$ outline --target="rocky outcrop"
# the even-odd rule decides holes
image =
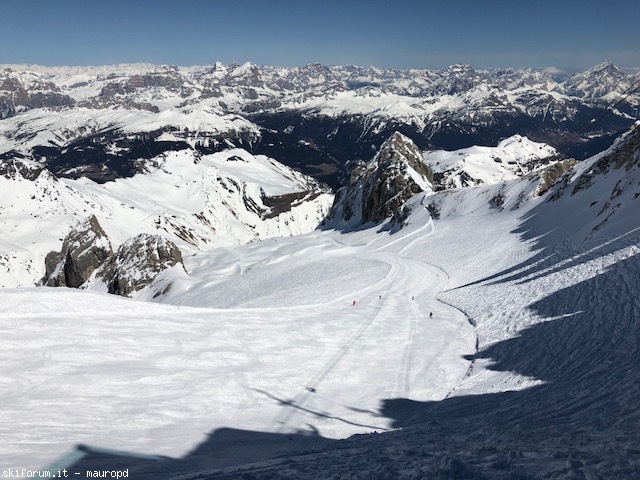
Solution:
[[[161,272],[176,265],[183,263],[181,252],[174,243],[159,235],[139,234],[123,243],[115,254],[108,259],[96,274],[97,278],[102,280],[106,284],[109,293],[125,296],[129,296],[151,284],[157,275]]]
[[[125,241],[114,254],[111,244],[96,217],[92,215],[79,226],[71,231],[64,240],[61,252],[50,252],[45,259],[46,274],[39,284],[44,286],[98,289],[104,290],[104,284],[109,293],[124,296],[128,296],[150,285],[159,273],[178,264],[182,265],[182,254],[174,243],[159,235],[140,234]]]
[[[40,175],[44,168],[34,162],[24,159],[24,155],[14,151],[10,151],[3,155],[0,155],[0,175],[8,179],[13,180],[20,178],[33,181]]]
[[[47,286],[57,287],[62,286],[78,288],[86,282],[97,268],[101,266],[108,257],[113,253],[111,245],[106,234],[98,222],[96,217],[92,215],[79,226],[68,234],[64,240],[61,252],[50,252],[45,259],[46,274],[41,283]]]
[[[424,163],[421,151],[409,138],[396,131],[382,146],[376,155],[370,162],[357,165],[352,172],[348,185],[340,189],[325,225],[329,226],[338,222],[348,222],[352,224],[379,223],[387,219],[402,218],[402,207],[407,200],[416,194],[433,188],[433,174],[429,166]]]
[[[556,184],[561,177],[578,163],[576,159],[567,159],[553,164],[543,169],[540,173],[542,181],[538,186],[535,192],[535,196],[540,196],[547,192],[550,188]]]

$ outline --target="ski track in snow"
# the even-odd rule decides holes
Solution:
[[[292,417],[297,413],[305,410],[305,404],[312,394],[317,393],[320,387],[327,377],[331,374],[352,348],[362,337],[367,329],[376,318],[382,307],[381,303],[369,317],[365,320],[361,326],[337,352],[328,362],[325,367],[318,376],[311,381],[304,389],[305,391],[291,402],[291,407],[286,409],[273,420],[275,424],[281,425],[277,431],[281,433],[286,431],[293,426]]]
[[[584,424],[597,436],[608,421],[608,411],[620,412],[621,425],[637,416],[634,360],[638,342],[637,233],[576,247],[560,237],[544,248],[513,233],[522,227],[522,212],[453,217],[433,224],[425,208],[415,208],[405,229],[393,234],[372,229],[341,233],[320,231],[295,238],[279,238],[231,249],[220,249],[190,258],[191,280],[176,282],[167,299],[182,306],[147,303],[63,289],[1,290],[0,327],[6,332],[5,347],[0,353],[3,416],[0,420],[0,453],[10,465],[42,467],[78,443],[182,458],[210,432],[225,428],[335,438],[374,431],[421,428],[413,446],[429,441],[471,444],[479,451],[493,445],[493,435],[501,435],[508,445],[523,444],[518,432],[531,429],[552,446],[536,445],[551,460],[566,438],[556,440],[555,428],[578,433]],[[500,429],[510,421],[513,431],[487,433],[486,426]],[[478,440],[467,440],[470,430],[476,431]],[[603,443],[616,436],[601,434]]]
[[[293,399],[288,401],[288,408],[275,417],[274,422],[281,425],[277,432],[295,431],[293,420],[295,416],[310,412],[306,405],[310,399],[316,398],[322,384],[345,358],[362,340],[371,325],[375,322],[383,322],[387,318],[396,318],[398,330],[404,333],[406,340],[403,346],[393,392],[399,397],[410,397],[412,383],[411,379],[418,376],[413,370],[414,358],[425,353],[419,339],[420,330],[428,331],[429,314],[419,308],[419,302],[413,299],[423,297],[430,298],[440,287],[439,282],[429,282],[421,286],[415,279],[438,279],[436,268],[427,263],[404,258],[404,252],[434,232],[434,223],[430,220],[410,234],[395,240],[391,240],[367,253],[355,255],[388,263],[392,266],[389,274],[382,280],[374,285],[377,290],[383,292],[375,309],[363,322],[358,330],[345,342],[328,362],[319,375],[309,382],[302,392]],[[430,360],[425,365],[437,365],[437,360],[453,340],[449,337],[427,355]],[[446,385],[449,381],[445,370],[437,369],[436,380]],[[331,238],[332,243],[344,247],[348,245]],[[329,411],[330,405],[319,407],[319,411]],[[447,314],[440,314],[439,321],[447,318]],[[379,243],[382,237],[377,237],[372,243]],[[314,402],[317,409],[321,402]],[[298,430],[302,429],[303,425],[298,425]],[[386,427],[376,427],[385,431]],[[354,297],[362,296],[357,292]]]
[[[408,247],[418,247],[435,230],[431,221],[399,236],[368,232],[345,235],[325,233],[267,241],[232,250],[230,261],[218,262],[219,254],[201,256],[205,268],[193,270],[214,280],[175,286],[174,296],[191,305],[177,306],[137,302],[64,289],[3,290],[0,315],[11,348],[0,353],[0,362],[8,366],[0,381],[11,386],[1,397],[7,415],[0,423],[0,435],[10,440],[0,451],[13,465],[39,467],[58,458],[76,443],[179,457],[194,446],[208,430],[226,427],[285,433],[308,432],[334,438],[392,428],[389,420],[376,413],[382,400],[393,397],[443,399],[467,369],[468,362],[461,357],[472,352],[473,336],[466,321],[456,310],[434,300],[442,282],[438,269],[420,260],[404,257]],[[252,285],[280,284],[286,278],[307,304],[292,304],[290,298],[267,292],[260,308],[245,308],[242,296],[224,310],[207,306],[232,292],[224,278],[238,278]],[[333,274],[322,270],[306,279],[297,275],[320,258],[329,267],[341,263],[363,269],[357,278],[349,267],[334,273],[332,291],[340,294],[331,297],[316,287]],[[273,256],[274,249],[284,255],[285,263]],[[19,434],[11,425],[24,424]],[[28,411],[32,420],[23,424]]]
[[[401,366],[397,383],[398,387],[397,392],[397,396],[405,397],[409,397],[410,393],[410,385],[411,369],[413,361],[417,348],[417,334],[419,317],[420,317],[418,309],[416,305],[412,303],[410,307],[412,311],[409,317],[409,331],[407,345],[402,355]]]

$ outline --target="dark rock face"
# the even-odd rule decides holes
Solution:
[[[164,270],[182,262],[182,254],[175,244],[159,235],[141,234],[124,242],[115,254],[105,232],[100,225],[96,217],[93,215],[77,228],[71,231],[64,240],[61,252],[50,252],[45,259],[46,273],[40,284],[46,286],[79,288],[86,285],[95,272],[95,277],[105,282],[109,293],[127,296],[151,284],[157,275]]]
[[[15,115],[17,108],[28,108],[59,107],[74,105],[74,100],[70,97],[61,93],[59,88],[53,83],[39,79],[27,88],[22,83],[17,75],[10,69],[6,69],[0,73],[0,120]]]
[[[116,254],[111,256],[105,263],[97,274],[107,285],[109,293],[125,296],[129,296],[133,293],[149,285],[159,273],[170,267],[183,263],[181,253],[175,244],[159,235],[140,234],[135,237],[131,238],[121,245]]]
[[[348,185],[340,189],[326,223],[328,226],[337,221],[351,221],[357,224],[370,222],[379,223],[387,219],[402,219],[405,215],[402,208],[406,201],[416,194],[433,187],[433,174],[429,166],[424,163],[421,151],[409,138],[396,131],[382,146],[380,150],[370,162],[357,164],[352,172]]]
[[[50,252],[45,259],[46,272],[42,284],[48,286],[63,286],[77,288],[84,284],[95,270],[112,254],[112,247],[104,231],[98,222],[97,217],[93,215],[76,229],[72,230],[63,241],[62,250],[58,252]]]
[[[545,168],[542,172],[542,181],[536,190],[535,195],[540,196],[547,192],[563,175],[578,163],[575,159],[568,159],[556,163]]]
[[[374,160],[375,163],[369,165],[364,174],[371,179],[367,194],[363,199],[362,210],[362,220],[377,223],[395,215],[401,210],[402,205],[412,196],[425,190],[423,189],[408,172],[409,167],[431,184],[433,184],[433,175],[431,170],[422,160],[421,152],[411,140],[399,133],[394,133],[390,139],[384,144]]]
[[[16,179],[17,177],[21,177],[33,181],[39,176],[44,169],[44,167],[36,165],[32,162],[27,162],[23,161],[23,156],[17,152],[9,152],[5,155],[0,155],[0,175],[8,179]]]

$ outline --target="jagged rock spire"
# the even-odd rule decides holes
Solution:
[[[330,226],[343,226],[382,222],[388,219],[398,218],[401,214],[404,203],[416,194],[433,188],[433,176],[431,170],[423,161],[422,153],[412,140],[398,132],[394,132],[383,144],[372,160],[358,166],[352,171],[349,183],[338,191],[334,204],[325,225]]]

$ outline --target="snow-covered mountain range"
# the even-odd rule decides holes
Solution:
[[[255,156],[242,149],[232,148],[215,154],[201,154],[192,148],[164,153],[141,162],[136,175],[102,183],[86,178],[58,178],[36,161],[23,159],[5,160],[0,167],[0,185],[5,208],[0,211],[0,223],[3,227],[0,284],[4,287],[29,286],[39,283],[55,286],[70,286],[133,293],[130,289],[109,288],[89,277],[108,256],[138,234],[161,235],[186,256],[223,246],[228,247],[271,237],[307,233],[323,222],[325,228],[348,228],[361,224],[376,224],[392,218],[393,228],[400,228],[408,212],[403,210],[404,203],[417,193],[473,184],[491,184],[537,172],[547,171],[546,190],[572,161],[560,162],[554,149],[518,136],[507,139],[496,147],[477,147],[449,152],[440,151],[423,153],[412,140],[396,131],[369,161],[349,164],[351,179],[334,196],[326,186],[265,156]],[[94,259],[87,262],[76,257],[84,255]],[[558,170],[550,174],[549,165]]]
[[[333,202],[333,194],[314,180],[264,156],[253,156],[240,148],[204,156],[190,149],[158,155],[145,163],[145,173],[100,184],[86,178],[58,178],[34,161],[16,159],[3,161],[0,165],[0,196],[4,207],[0,210],[1,242],[0,263],[3,269],[0,279],[0,286],[33,286],[44,274],[44,258],[50,251],[60,251],[62,240],[78,225],[94,214],[115,249],[128,239],[141,233],[160,234],[175,243],[185,255],[204,250],[213,246],[231,246],[267,237],[305,233],[314,229],[325,216]]]
[[[640,102],[638,73],[626,73],[608,62],[585,72],[563,77],[545,71],[504,69],[480,70],[460,64],[444,70],[397,70],[368,67],[308,65],[300,68],[257,67],[251,64],[226,66],[218,63],[207,67],[181,67],[140,64],[99,67],[46,67],[13,65],[0,67],[0,159],[22,156],[46,165],[55,175],[69,177],[87,176],[99,181],[135,174],[141,161],[169,151],[190,147],[203,153],[213,153],[232,146],[245,148],[252,153],[266,155],[336,187],[339,172],[348,160],[369,160],[390,135],[397,130],[412,139],[421,149],[456,149],[479,145],[494,145],[516,133],[553,146],[563,155],[582,159],[601,150],[633,123]]]

